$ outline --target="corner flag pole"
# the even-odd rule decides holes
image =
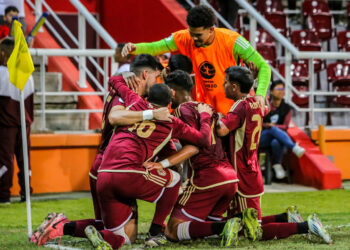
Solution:
[[[23,91],[20,90],[20,106],[21,126],[22,141],[23,151],[24,167],[25,187],[26,206],[27,212],[27,219],[28,237],[30,238],[32,234],[32,228],[31,207],[30,194],[29,175],[28,156],[27,139],[26,126],[25,115],[24,96]]]

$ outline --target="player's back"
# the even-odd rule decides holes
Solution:
[[[223,148],[221,139],[217,134],[215,129],[218,116],[217,112],[214,110],[211,120],[211,144],[207,146],[199,148],[199,153],[193,156],[189,159],[191,168],[188,171],[188,177],[193,185],[203,188],[215,185],[219,185],[224,183],[237,181],[237,176],[235,170],[229,162],[225,152]],[[201,126],[199,117],[198,106],[199,102],[189,102],[181,104],[176,110],[174,115],[178,117],[188,125],[198,130]],[[183,145],[187,143],[182,142]]]
[[[240,119],[240,127],[239,127],[230,133],[230,159],[238,175],[239,181],[239,191],[244,195],[255,195],[263,192],[262,178],[258,160],[258,153],[257,153],[260,137],[262,126],[262,112],[260,107],[253,97],[247,97],[236,102],[232,107],[228,115],[233,112],[238,119]]]

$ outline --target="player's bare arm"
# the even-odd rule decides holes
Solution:
[[[191,145],[185,145],[180,151],[173,155],[165,159],[160,162],[148,162],[144,163],[144,167],[148,169],[149,170],[167,168],[181,163],[188,159],[199,152],[199,151],[198,147]]]
[[[172,116],[169,111],[168,108],[164,107],[157,109],[154,110],[136,111],[127,110],[118,108],[118,106],[114,106],[111,110],[108,117],[110,124],[114,126],[116,125],[120,126],[129,125],[142,121],[155,119],[156,120],[166,121],[171,122]]]
[[[220,120],[218,120],[217,123],[216,130],[217,134],[221,137],[226,136],[230,131],[228,127],[227,129],[227,126]]]

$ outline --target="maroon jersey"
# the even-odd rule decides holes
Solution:
[[[143,173],[145,170],[143,163],[150,160],[169,142],[172,137],[180,139],[188,143],[200,146],[208,146],[211,142],[211,138],[210,115],[204,112],[200,116],[201,127],[199,131],[190,127],[177,118],[173,118],[172,122],[154,121],[156,120],[139,122],[129,126],[125,126],[117,127],[106,149],[102,163],[99,172],[139,172]],[[114,87],[120,95],[123,100],[134,103],[129,108],[130,110],[139,111],[156,108],[153,105],[144,100],[131,90],[122,82],[115,82]]]
[[[235,172],[228,160],[222,146],[221,138],[216,134],[215,127],[218,116],[215,110],[211,118],[211,145],[199,148],[199,152],[190,158],[190,163],[191,169],[189,169],[188,176],[193,185],[204,187],[208,187],[214,185],[216,186],[232,182],[237,182],[238,180]],[[175,111],[175,116],[179,118],[193,128],[200,129],[200,115],[198,111],[198,102],[188,102],[180,105]],[[181,141],[182,145],[187,144]]]
[[[238,176],[239,181],[238,188],[238,193],[243,196],[248,196],[252,197],[262,195],[264,190],[262,177],[257,154],[258,147],[262,125],[262,119],[263,115],[260,107],[253,97],[248,97],[239,100],[232,106],[230,111],[225,118],[221,119],[221,120],[231,132],[230,133],[230,141],[229,154],[232,165],[234,166]]]

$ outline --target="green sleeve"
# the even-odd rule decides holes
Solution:
[[[162,54],[169,52],[177,51],[178,49],[176,45],[172,34],[170,37],[163,39],[159,41],[147,43],[139,43],[135,44],[136,46],[136,51],[132,54],[136,54],[146,53],[151,55],[154,56]]]
[[[271,70],[269,66],[260,54],[252,47],[248,41],[241,36],[239,36],[236,40],[236,41],[233,48],[233,55],[236,61],[238,57],[242,58],[246,63],[251,62],[253,62],[255,66],[257,66],[259,70],[258,75],[258,85],[256,93],[256,95],[259,95],[265,97],[270,82],[271,74]]]

